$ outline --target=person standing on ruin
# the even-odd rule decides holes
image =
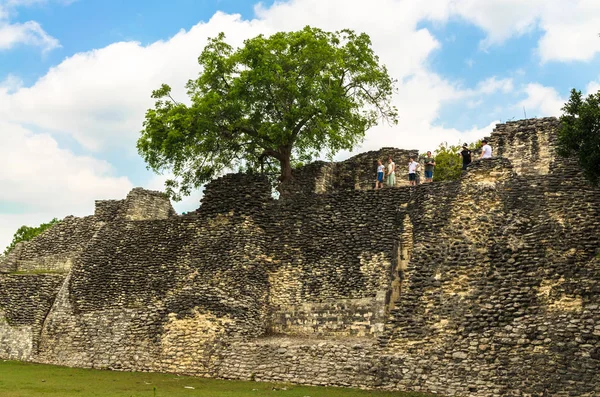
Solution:
[[[432,182],[433,174],[434,169],[436,164],[431,152],[432,151],[427,151],[427,156],[424,160],[425,168],[424,175],[425,173],[425,182],[428,183]]]
[[[416,173],[417,167],[420,165],[414,160],[414,156],[409,159],[408,167],[409,177],[409,182],[411,186],[416,186]]]
[[[461,152],[458,154],[463,157],[462,158],[462,170],[466,170],[468,165],[471,163],[472,159],[472,154],[470,149],[469,151],[467,144],[465,144],[467,143],[463,144]]]
[[[380,189],[378,188],[383,188],[383,184],[384,174],[385,168],[381,160],[377,160],[377,177],[376,181],[375,190]]]
[[[490,145],[489,146],[487,140],[483,139],[485,140],[482,140],[482,150],[481,154],[480,159],[489,158],[493,157],[492,156],[492,149]]]
[[[387,174],[387,185],[390,187],[394,187],[396,183],[395,176],[395,164],[393,161],[392,157],[388,157]]]

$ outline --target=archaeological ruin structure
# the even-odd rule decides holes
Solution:
[[[0,358],[70,366],[131,371],[158,371],[207,377],[398,390],[426,391],[449,396],[600,396],[600,190],[585,182],[575,160],[556,157],[554,147],[558,121],[552,117],[499,124],[490,136],[495,158],[473,162],[458,181],[409,186],[399,177],[398,187],[373,190],[375,158],[392,155],[401,166],[416,152],[390,148],[359,155],[341,163],[316,162],[294,172],[294,179],[280,199],[272,198],[270,182],[260,175],[228,174],[208,184],[198,211],[178,216],[164,194],[136,188],[123,200],[97,201],[95,215],[80,218],[68,217],[30,242],[19,244],[0,264]]]

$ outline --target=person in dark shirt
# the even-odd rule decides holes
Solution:
[[[471,163],[472,159],[471,150],[469,150],[467,144],[463,144],[461,153],[460,154],[462,157],[462,170],[466,170],[468,165]]]
[[[425,169],[425,178],[427,183],[428,183],[432,182],[433,174],[434,169],[436,165],[435,160],[432,156],[432,153],[428,150],[427,155],[424,159]]]

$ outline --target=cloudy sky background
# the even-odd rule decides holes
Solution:
[[[160,189],[165,178],[147,171],[135,148],[145,111],[154,104],[149,94],[163,82],[172,85],[176,96],[183,97],[184,82],[198,74],[197,58],[208,38],[224,31],[230,43],[239,46],[245,38],[311,25],[328,30],[349,28],[370,34],[376,52],[399,83],[394,101],[400,112],[399,126],[379,126],[370,131],[360,151],[390,146],[423,150],[433,149],[441,142],[472,141],[490,133],[496,123],[526,117],[557,116],[572,87],[588,92],[600,90],[600,0],[291,0],[287,1],[215,0],[0,0],[0,248],[8,245],[15,230],[23,224],[34,225],[71,214],[81,216],[93,213],[94,199],[122,199],[133,186]],[[199,192],[175,205],[180,212],[198,208]],[[348,157],[351,153],[341,153],[338,158]]]

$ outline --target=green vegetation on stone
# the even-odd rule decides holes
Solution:
[[[81,369],[6,361],[0,361],[0,396],[5,397],[69,397],[73,396],[82,397],[94,396],[103,397],[299,397],[307,396],[314,397],[424,397],[429,395],[420,393],[384,392],[366,391],[351,389],[316,387],[243,381],[231,381],[179,376],[170,374],[123,372]]]
[[[454,145],[450,145],[446,142],[442,142],[433,154],[436,164],[435,171],[433,177],[433,181],[441,181],[458,180],[462,173],[462,156],[459,155],[462,149],[462,144]],[[476,149],[479,143],[479,142],[468,144],[469,149],[472,151]],[[473,154],[473,160],[475,159]]]
[[[172,173],[174,177],[165,183],[166,191],[175,201],[225,171],[235,169],[277,175],[283,184],[292,178],[292,166],[308,162],[322,154],[332,155],[341,150],[350,150],[364,139],[365,131],[382,119],[393,123],[397,122],[397,109],[390,104],[394,82],[371,48],[371,40],[367,34],[344,30],[335,33],[305,26],[301,31],[277,33],[269,37],[261,35],[245,41],[243,47],[236,49],[227,44],[223,33],[210,40],[197,60],[203,70],[197,79],[188,81],[186,86],[189,104],[173,98],[170,86],[164,84],[151,95],[157,99],[154,109],[147,110],[137,148],[149,168],[158,173]]]
[[[19,242],[28,241],[32,239],[45,231],[54,225],[60,222],[57,218],[53,218],[50,222],[42,224],[36,227],[32,227],[23,225],[14,233],[13,239],[10,245],[5,248],[4,255],[7,255]]]
[[[600,185],[600,91],[594,94],[590,94],[587,98],[583,98],[581,91],[572,89],[570,98],[562,109],[564,113],[560,118],[561,125],[558,132],[557,149],[558,154],[564,157],[576,156],[583,171],[588,180],[594,184]]]

